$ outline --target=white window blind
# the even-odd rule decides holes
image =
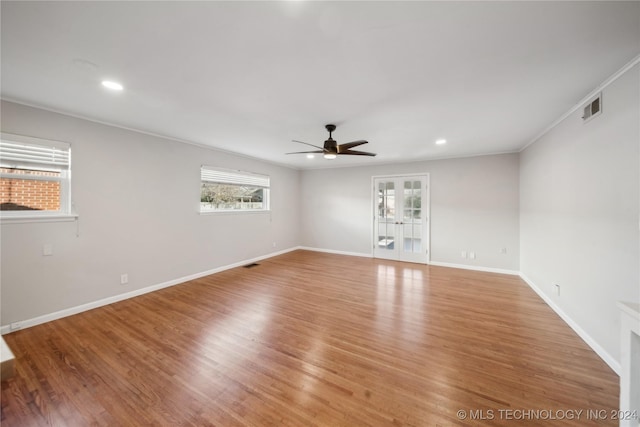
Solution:
[[[0,141],[0,163],[2,167],[13,168],[27,167],[37,169],[68,170],[70,163],[70,145],[65,142],[37,140],[34,138],[24,137],[2,134]]]
[[[270,188],[270,178],[269,176],[239,171],[220,169],[207,166],[201,166],[201,180],[205,182],[211,182],[215,183],[236,185],[266,188]]]

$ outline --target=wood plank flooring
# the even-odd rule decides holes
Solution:
[[[617,408],[619,384],[617,376],[519,277],[303,251],[297,251],[266,260],[252,269],[238,268],[4,336],[16,356],[16,377],[2,382],[1,426],[351,426],[559,426],[618,425],[609,414]],[[588,416],[587,410],[606,411],[606,417]]]

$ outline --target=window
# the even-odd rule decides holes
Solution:
[[[67,143],[1,133],[0,141],[0,209],[3,218],[34,216],[41,216],[55,214],[70,214],[70,145]]]
[[[200,212],[243,211],[269,211],[270,176],[246,172],[221,169],[207,166],[201,166],[201,187]]]

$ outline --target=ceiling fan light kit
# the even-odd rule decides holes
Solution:
[[[338,144],[332,137],[332,133],[337,127],[333,124],[327,124],[325,127],[329,133],[329,138],[324,143],[323,147],[297,140],[293,140],[293,142],[304,144],[317,148],[319,150],[287,153],[285,154],[323,154],[324,159],[334,159],[339,155],[377,156],[375,153],[353,150],[351,148],[368,143],[366,140],[360,140],[342,144]]]

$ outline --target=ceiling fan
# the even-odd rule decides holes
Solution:
[[[304,153],[323,154],[325,159],[335,159],[339,155],[349,155],[372,156],[376,156],[375,153],[353,150],[350,148],[369,143],[365,140],[360,140],[337,145],[339,144],[332,138],[332,133],[336,128],[336,126],[332,124],[327,124],[325,127],[329,133],[329,138],[324,142],[324,146],[322,147],[301,141],[293,140],[293,142],[299,143],[311,146],[319,149],[320,150],[285,153],[288,154],[300,154]]]

